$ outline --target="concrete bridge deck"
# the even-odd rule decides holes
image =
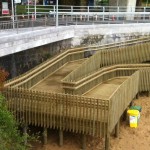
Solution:
[[[102,36],[107,37],[108,35],[112,38],[119,37],[119,40],[127,38],[120,35],[124,34],[122,35],[129,34],[130,37],[131,34],[139,36],[144,35],[149,35],[150,32],[149,23],[135,23],[137,24],[131,23],[133,24],[112,24],[86,25],[76,25],[55,27],[49,26],[44,27],[22,28],[18,29],[1,30],[0,33],[0,57],[6,56],[12,54],[30,49],[48,44],[56,42],[70,39],[70,45],[71,47],[78,46],[82,44],[91,44],[91,40],[87,43],[82,42],[91,37]],[[106,44],[111,43],[113,39],[110,39],[110,42],[108,41],[101,44]],[[98,39],[98,41],[102,40],[103,39]]]

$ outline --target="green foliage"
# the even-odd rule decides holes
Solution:
[[[96,0],[96,5],[109,5],[109,0]]]
[[[26,5],[17,5],[17,9],[16,7],[17,11],[16,9],[17,15],[27,14],[28,12],[28,6]],[[42,5],[38,6],[37,4],[36,9],[37,14],[39,12],[41,12],[44,13],[42,12],[49,13],[49,11],[53,10],[53,7],[51,6],[40,6]],[[29,5],[29,10],[30,14],[32,11],[34,13],[35,10],[33,9],[35,8],[34,5]]]
[[[27,14],[27,10],[25,5],[17,5],[16,11],[17,13],[17,15]]]
[[[26,148],[23,144],[24,140],[24,136],[20,136],[19,131],[17,129],[17,124],[14,119],[12,114],[7,110],[5,103],[4,98],[1,94],[0,92],[0,150],[25,150]]]

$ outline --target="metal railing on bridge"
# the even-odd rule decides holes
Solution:
[[[70,13],[77,12],[89,12],[87,13],[92,12],[150,12],[150,8],[149,6],[145,7],[133,6],[77,6],[63,5],[59,5],[58,8],[58,12],[69,12],[67,13],[72,12]],[[50,11],[55,12],[56,12],[56,5],[35,5],[37,6],[31,5],[26,5],[26,9],[28,13],[31,13],[35,12],[40,13],[46,13]]]
[[[150,7],[126,7],[106,6],[59,6],[58,9],[58,25],[66,26],[71,25],[82,25],[101,24],[117,24],[138,23],[150,23]],[[1,22],[0,23],[0,31],[8,29],[15,29],[18,34],[19,30],[19,29],[24,30],[21,28],[28,30],[29,27],[31,31],[36,29],[33,27],[38,27],[55,26],[57,21],[55,20],[57,19],[56,14],[56,6],[54,5],[52,6],[48,5],[50,6],[37,5],[36,7],[34,6],[26,6],[26,14],[22,14],[22,15],[0,17]]]

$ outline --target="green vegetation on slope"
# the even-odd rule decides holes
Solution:
[[[17,124],[13,117],[13,116],[7,109],[4,98],[0,92],[0,150],[25,150],[26,148],[23,144],[24,141],[24,137],[20,135],[19,131],[17,129]]]

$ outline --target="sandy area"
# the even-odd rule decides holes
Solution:
[[[149,150],[150,148],[150,116],[149,118],[150,110],[150,98],[148,97],[140,97],[139,100],[135,100],[135,104],[138,105],[142,106],[142,109],[141,116],[139,124],[137,128],[130,128],[128,124],[128,122],[121,122],[121,124],[119,138],[114,138],[112,135],[111,140],[110,149],[113,150]],[[77,134],[69,133],[64,133],[64,146],[60,147],[58,145],[58,133],[55,131],[50,130],[49,133],[48,140],[48,144],[44,147],[41,146],[41,144],[35,144],[36,148],[35,146],[34,150],[81,150],[81,135]],[[102,144],[104,143],[103,139],[98,138],[94,138],[89,136],[87,138],[87,150],[102,150],[104,145]]]
[[[112,138],[111,143],[111,150],[149,150],[150,148],[150,113],[150,98],[148,97],[141,97],[137,100],[135,100],[135,104],[143,107],[142,108],[141,116],[139,124],[137,128],[130,128],[127,124],[123,122],[121,125],[119,138]]]

